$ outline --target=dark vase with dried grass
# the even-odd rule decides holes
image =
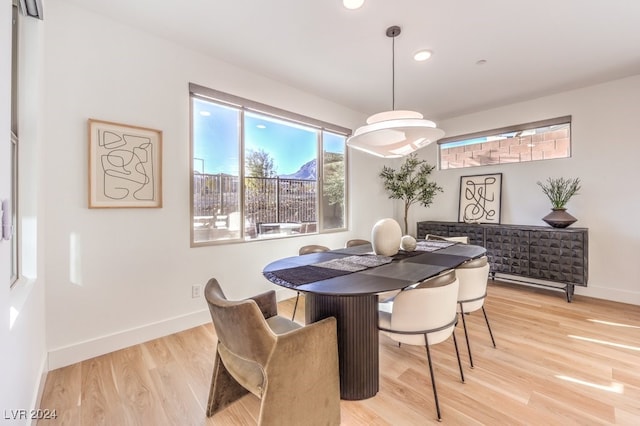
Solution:
[[[548,197],[552,205],[552,212],[541,219],[552,227],[560,228],[564,228],[569,226],[578,220],[566,211],[566,205],[572,196],[577,195],[580,188],[580,178],[548,178],[545,184],[539,181],[537,183]]]

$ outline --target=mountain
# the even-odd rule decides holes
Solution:
[[[292,174],[283,175],[279,175],[280,178],[291,179],[316,180],[317,174],[317,162],[315,158],[301,166],[299,170]]]
[[[316,180],[317,176],[317,162],[315,158],[301,166],[299,170],[292,174],[283,175],[279,175],[280,178],[291,179],[312,180]],[[344,160],[344,155],[339,153],[325,152],[324,157],[325,166],[335,162],[340,162]]]

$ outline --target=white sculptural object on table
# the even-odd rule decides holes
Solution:
[[[371,243],[375,254],[386,256],[393,256],[399,251],[402,235],[401,228],[397,221],[391,218],[386,218],[378,221],[372,228]]]
[[[413,251],[415,250],[417,246],[417,242],[415,238],[410,235],[406,235],[401,238],[400,248],[405,251]]]

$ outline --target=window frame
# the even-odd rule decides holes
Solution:
[[[245,113],[256,114],[283,122],[316,130],[316,159],[317,163],[316,172],[316,183],[317,187],[316,196],[317,233],[329,233],[346,231],[349,227],[348,178],[348,151],[345,139],[352,133],[351,129],[346,128],[330,123],[241,97],[193,83],[189,83],[190,121],[190,146],[189,165],[190,181],[190,247],[196,247],[226,244],[247,243],[265,240],[258,238],[246,238],[244,226],[240,226],[240,237],[232,239],[195,241],[194,236],[194,139],[194,99],[197,99],[236,109],[240,112],[238,135],[239,139],[238,147],[239,169],[239,193],[240,203],[239,210],[243,223],[245,216],[245,180],[246,176],[245,163]],[[324,157],[323,135],[324,131],[345,137],[344,156],[344,188],[343,227],[324,229],[324,209],[323,205],[324,187]],[[278,236],[271,239],[288,238],[298,236],[311,235],[311,233]]]
[[[10,204],[11,226],[10,271],[9,284],[11,289],[18,282],[21,275],[19,217],[19,187],[18,182],[19,172],[18,168],[19,162],[19,128],[18,124],[19,100],[19,18],[20,14],[18,1],[12,1],[12,29],[11,52],[11,90],[10,123],[11,128],[10,141],[11,146],[10,173]]]
[[[559,117],[497,128],[444,138],[437,141],[438,155],[438,170],[456,170],[508,164],[516,164],[527,163],[535,161],[541,161],[572,157],[572,115],[568,115]],[[461,142],[478,138],[494,136],[507,133],[520,132],[533,129],[548,127],[556,125],[569,125],[569,151],[567,157],[562,157],[512,162],[508,162],[489,164],[482,164],[475,166],[452,167],[442,168],[442,150],[447,148],[442,146],[456,142]]]

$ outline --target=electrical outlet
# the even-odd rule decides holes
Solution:
[[[192,288],[192,298],[197,298],[201,297],[201,286],[197,285],[193,285]]]

